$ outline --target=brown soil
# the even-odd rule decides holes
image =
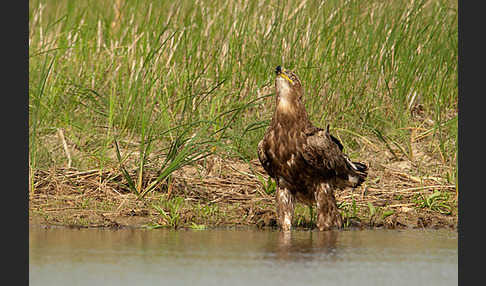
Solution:
[[[276,226],[275,215],[275,206],[273,194],[267,194],[263,185],[257,175],[267,178],[257,159],[249,163],[225,160],[213,155],[196,166],[187,166],[173,173],[169,182],[159,186],[156,190],[139,199],[136,194],[130,193],[120,172],[116,169],[100,171],[94,170],[81,172],[67,169],[54,169],[46,171],[36,171],[34,175],[34,192],[30,193],[29,208],[29,220],[31,224],[72,226],[81,227],[133,227],[154,226],[185,227],[209,227],[255,225],[259,227]],[[457,194],[455,186],[448,183],[438,177],[421,175],[416,175],[417,165],[410,160],[390,160],[385,154],[375,155],[374,160],[370,165],[369,177],[364,185],[354,190],[350,189],[336,193],[336,198],[346,222],[346,227],[419,228],[442,228],[457,229]],[[309,209],[305,206],[298,204],[293,224],[297,227],[312,228],[316,225],[310,220]],[[147,171],[143,179],[146,185],[155,175]],[[183,202],[179,209],[170,206],[179,198]],[[431,165],[417,169],[431,170]],[[158,209],[162,209],[167,215],[162,215]]]

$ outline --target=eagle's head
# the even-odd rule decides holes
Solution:
[[[280,66],[277,66],[275,70],[276,74],[275,84],[277,97],[278,107],[288,109],[286,108],[292,105],[297,101],[300,100],[303,94],[303,91],[301,83],[299,79],[295,73]]]

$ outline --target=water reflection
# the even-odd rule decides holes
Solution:
[[[105,285],[173,284],[186,285],[196,282],[200,285],[215,285],[215,277],[233,285],[261,284],[264,280],[274,285],[289,284],[321,285],[324,280],[331,285],[423,285],[423,280],[435,285],[454,285],[457,280],[457,232],[387,231],[294,231],[287,233],[277,231],[243,230],[211,230],[201,231],[139,230],[129,229],[114,231],[108,230],[36,229],[31,227],[29,235],[30,242],[29,257],[29,278],[33,285],[66,285],[67,281],[85,281],[84,285],[98,285],[101,278]]]
[[[296,260],[296,261],[304,259],[306,260],[320,258],[323,256],[332,261],[336,256],[338,248],[336,247],[339,235],[339,231],[328,231],[324,232],[310,231],[305,233],[297,232],[278,232],[278,237],[276,245],[271,244],[267,250],[268,254],[274,252],[277,259],[286,260]]]

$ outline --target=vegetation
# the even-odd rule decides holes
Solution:
[[[29,0],[29,146],[30,198],[34,198],[42,186],[38,177],[40,172],[55,169],[81,172],[96,171],[106,184],[117,181],[117,191],[133,193],[139,200],[156,191],[165,194],[170,192],[175,171],[197,163],[207,168],[209,155],[250,163],[256,156],[256,148],[272,115],[274,69],[278,64],[293,70],[301,77],[305,90],[305,103],[312,121],[320,127],[329,123],[334,134],[341,139],[350,157],[363,159],[373,169],[381,172],[387,163],[406,162],[410,167],[393,169],[417,184],[415,192],[416,207],[456,215],[457,196],[444,187],[454,185],[457,193],[457,106],[458,94],[457,71],[457,2],[448,0],[340,1],[275,1],[77,1]],[[172,225],[180,224],[177,210],[154,204],[154,208]],[[264,194],[272,195],[275,185],[253,167],[248,174],[257,177]],[[368,186],[377,188],[382,183],[392,192],[398,189],[384,183],[385,178],[371,172]],[[349,218],[357,216],[359,205],[353,200],[342,205]],[[442,195],[430,197],[435,188],[424,188],[431,182],[438,185]],[[375,210],[371,217],[385,216],[362,202],[361,209]],[[86,200],[83,209],[92,203]]]

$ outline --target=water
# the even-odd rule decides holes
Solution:
[[[294,231],[289,235],[277,231],[239,230],[192,230],[184,231],[127,229],[123,230],[104,230],[43,229],[39,227],[30,227],[29,274],[30,285],[192,285],[361,285],[458,285],[458,263],[457,232],[441,230],[361,230],[324,232],[312,231]]]

